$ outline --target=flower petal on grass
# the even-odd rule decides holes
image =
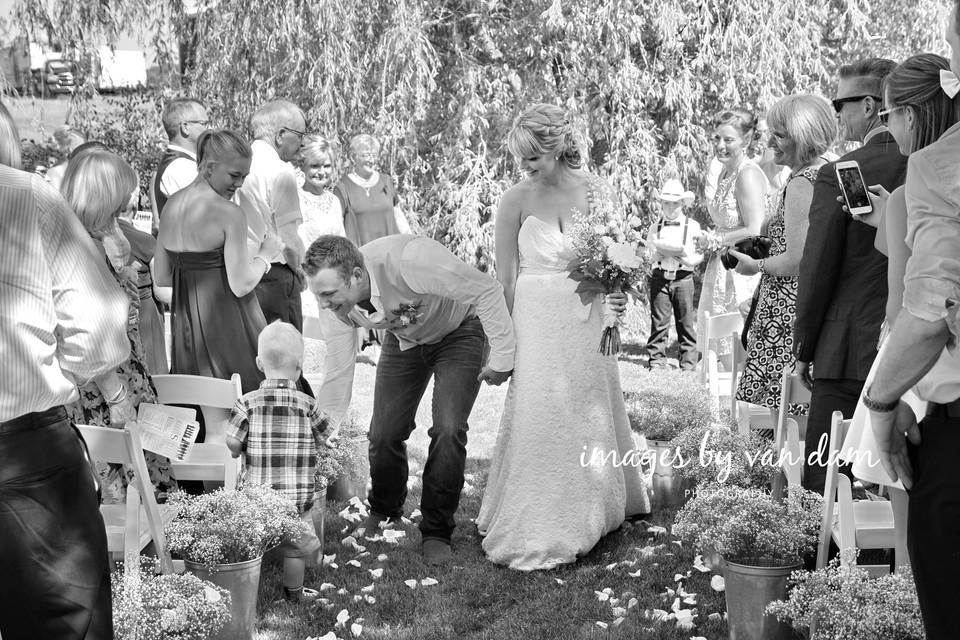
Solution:
[[[421,580],[420,582],[421,586],[433,586],[439,584],[437,580],[431,577],[429,577]]]
[[[683,598],[682,603],[690,605],[697,605],[696,594],[689,594]]]
[[[667,535],[667,530],[665,527],[657,525],[649,525],[646,532],[655,535]]]
[[[323,555],[322,564],[322,566],[326,566],[335,561],[336,557],[336,554],[333,554],[329,555]]]
[[[607,630],[609,625],[607,623],[600,621],[596,621],[595,624],[602,629]]]
[[[694,557],[693,568],[702,573],[710,572],[710,568],[705,565],[702,555],[698,554]]]
[[[627,609],[624,607],[613,607],[611,611],[612,615],[616,617],[625,617],[627,613]]]
[[[361,568],[363,566],[362,565],[359,561],[355,560],[351,560],[346,563],[349,565],[357,568]]]
[[[409,588],[414,589],[418,586],[419,582],[415,579],[411,579],[409,580],[405,580],[404,582]]]
[[[606,565],[605,569],[608,571],[612,571],[618,567],[619,563],[615,562],[610,564]]]
[[[372,596],[368,595],[364,595],[364,600],[369,604],[375,604],[376,602],[376,598]]]
[[[644,572],[643,573],[643,569],[638,569],[637,571],[630,573],[627,574],[628,576],[636,578],[641,576]]]
[[[711,579],[710,585],[712,589],[716,591],[721,592],[725,590],[725,581],[723,576],[718,575],[714,575]]]
[[[331,589],[335,589],[336,588],[334,584],[330,583],[322,583],[319,588],[319,591],[323,592]]]
[[[357,623],[353,623],[350,628],[351,632],[354,637],[357,637],[361,635],[363,629],[362,625]]]
[[[691,629],[695,626],[693,621],[694,615],[692,611],[688,609],[683,609],[675,612],[677,625],[679,628],[687,630]]]
[[[601,591],[594,591],[594,592],[596,596],[599,601],[604,602],[609,600],[610,596],[609,594]]]
[[[617,617],[611,622],[611,626],[618,627],[621,625],[625,618],[623,617]]]
[[[343,609],[338,612],[336,617],[336,621],[335,628],[343,628],[345,624],[351,617],[347,609]]]
[[[378,555],[377,560],[379,562],[384,562],[388,560],[388,555],[386,554],[382,554]]]
[[[399,542],[399,539],[406,536],[406,532],[402,530],[386,529],[382,533],[383,537],[387,543],[395,544]]]
[[[627,609],[629,609],[633,608],[637,606],[639,602],[637,598],[634,597],[629,600],[627,605]]]
[[[373,569],[367,570],[374,579],[379,579],[383,574],[383,568],[375,568],[377,569]]]
[[[559,585],[563,585],[567,582],[559,578],[554,578],[555,582]]]
[[[717,622],[721,621],[721,615],[718,613],[712,613],[708,615],[708,620],[712,621]]]
[[[375,588],[375,584],[371,583],[370,585],[365,586],[361,588],[361,592],[364,593],[372,593]]]

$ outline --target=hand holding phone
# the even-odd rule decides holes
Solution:
[[[848,209],[852,215],[862,215],[871,213],[873,209],[859,165],[856,161],[842,161],[835,165],[838,181]]]

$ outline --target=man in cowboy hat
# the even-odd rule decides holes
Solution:
[[[704,258],[696,249],[694,239],[702,233],[699,224],[682,213],[683,206],[693,203],[694,194],[684,189],[680,181],[673,178],[666,181],[659,193],[661,216],[649,229],[647,243],[651,249],[653,267],[649,280],[651,328],[647,345],[650,369],[669,366],[666,358],[671,312],[674,316],[679,346],[679,363],[681,370],[693,371],[698,360],[696,332],[696,306],[694,302],[694,287],[693,270]]]

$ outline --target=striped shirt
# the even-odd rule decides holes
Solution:
[[[244,457],[246,468],[245,482],[270,486],[293,500],[302,514],[311,507],[316,486],[317,452],[322,445],[320,434],[327,429],[329,419],[315,399],[297,390],[294,381],[268,378],[262,382],[259,389],[243,395],[234,405],[227,435],[246,443]]]
[[[69,403],[78,399],[77,386],[114,369],[129,356],[130,344],[126,335],[128,300],[108,270],[104,257],[62,197],[40,177],[5,166],[0,167],[0,339],[0,422]]]

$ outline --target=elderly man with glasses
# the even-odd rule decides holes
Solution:
[[[253,252],[258,249],[267,230],[275,231],[284,243],[284,249],[257,286],[256,292],[261,308],[268,323],[278,319],[292,324],[302,332],[301,294],[305,280],[300,266],[306,251],[297,231],[302,221],[295,170],[289,162],[297,158],[306,127],[304,112],[296,105],[286,100],[275,100],[262,105],[249,120],[254,140],[251,145],[253,152],[250,171],[237,195],[238,202],[246,215],[248,227],[248,243]]]
[[[828,163],[819,170],[809,214],[809,228],[800,267],[794,333],[794,351],[797,371],[812,393],[806,435],[806,454],[818,449],[821,438],[828,437],[832,412],[841,411],[845,418],[851,418],[875,357],[887,296],[887,258],[874,248],[876,229],[857,221],[844,210],[839,200],[841,192],[834,163]],[[892,60],[870,58],[841,67],[836,97],[833,101],[842,134],[849,141],[863,142],[859,148],[841,157],[837,162],[857,161],[866,185],[881,185],[890,191],[904,183],[906,171],[906,159],[880,119],[883,78],[896,66]],[[826,467],[807,463],[804,473],[804,486],[816,492],[823,492]]]

